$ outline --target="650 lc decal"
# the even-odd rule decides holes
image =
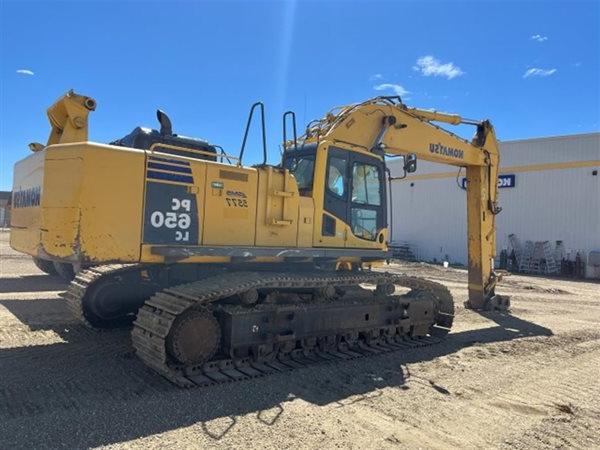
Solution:
[[[194,245],[198,243],[199,229],[199,223],[197,202],[195,194],[189,193],[186,186],[149,182],[146,189],[146,198],[144,220],[144,243],[159,244],[183,244]]]
[[[172,198],[171,203],[172,201],[171,211],[167,212],[159,211],[152,211],[150,218],[150,222],[153,227],[158,228],[164,227],[175,230],[175,240],[189,242],[189,230],[191,223],[191,218],[189,212],[191,208],[191,201],[188,199],[181,200],[177,198]]]

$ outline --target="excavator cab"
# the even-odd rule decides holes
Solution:
[[[384,159],[378,155],[331,145],[327,147],[325,162],[318,167],[325,167],[324,173],[316,173],[317,161],[317,143],[298,147],[294,147],[284,153],[282,166],[295,176],[300,196],[318,198],[323,198],[323,211],[320,237],[327,239],[346,234],[345,225],[349,226],[352,235],[362,241],[377,241],[380,245],[385,241],[383,230],[387,227],[386,214],[386,185],[385,180],[386,168]],[[348,239],[344,239],[346,246],[353,246]]]
[[[283,116],[283,146],[284,151],[282,166],[293,174],[297,182],[300,196],[322,199],[323,210],[319,242],[330,245],[361,248],[367,245],[384,244],[386,238],[387,218],[387,196],[385,178],[387,171],[384,157],[382,153],[339,143],[332,145],[325,142],[302,143],[298,146],[295,113],[288,110]],[[416,155],[412,154],[407,157],[407,172],[416,170]],[[293,140],[287,140],[287,130],[290,117],[292,122]],[[321,168],[319,172],[315,172],[315,168]],[[318,153],[318,149],[327,151]]]

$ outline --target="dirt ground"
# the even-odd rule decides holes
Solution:
[[[512,315],[480,314],[461,308],[466,296],[466,271],[421,264],[392,265],[390,269],[422,276],[446,284],[454,295],[458,311],[453,331],[442,345],[301,370],[260,379],[202,389],[181,390],[146,369],[134,356],[126,330],[98,333],[85,329],[71,318],[60,295],[65,284],[38,271],[29,258],[9,250],[7,233],[1,232],[0,243],[0,448],[138,448],[520,448],[600,448],[600,284],[511,275],[498,291],[511,296],[513,307]]]

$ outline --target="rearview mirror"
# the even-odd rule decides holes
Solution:
[[[412,153],[411,154],[407,154],[404,158],[404,168],[405,172],[410,173],[412,173],[416,171],[417,167],[417,159],[416,154]]]

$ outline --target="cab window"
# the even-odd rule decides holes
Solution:
[[[329,161],[327,179],[327,186],[328,190],[337,196],[341,197],[345,197],[346,175],[346,169],[347,163],[346,159],[330,156]]]
[[[296,179],[299,191],[301,195],[309,195],[310,191],[312,191],[313,184],[315,155],[301,155],[286,159],[284,165],[294,176]]]
[[[353,165],[352,186],[352,202],[354,203],[367,205],[380,206],[381,204],[381,188],[379,168],[373,165],[361,163],[356,163]]]
[[[368,209],[356,208],[352,208],[351,213],[351,226],[353,234],[358,237],[369,240],[375,240],[377,233],[377,211]]]

